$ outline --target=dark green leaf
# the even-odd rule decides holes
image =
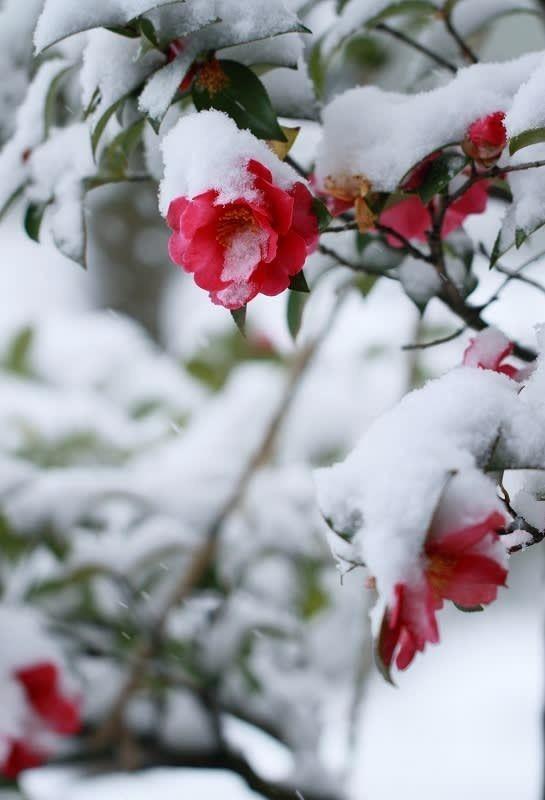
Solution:
[[[108,123],[112,117],[128,97],[124,96],[106,110],[106,112],[102,115],[92,131],[91,140],[93,155],[95,155],[99,142],[105,130]]]
[[[295,340],[299,332],[301,326],[304,309],[308,299],[308,295],[297,291],[291,291],[289,294],[287,306],[287,320],[288,328],[293,339]]]
[[[309,294],[310,290],[303,271],[302,271],[291,277],[289,289],[295,292],[305,293]]]
[[[521,228],[517,228],[515,234],[515,245],[518,250],[526,241],[528,237],[528,233]]]
[[[241,129],[248,129],[258,138],[268,140],[287,141],[280,125],[266,89],[252,70],[245,66],[233,61],[223,60],[218,63],[226,78],[226,84],[216,91],[210,91],[197,79],[193,82],[192,95],[194,104],[198,111],[213,108],[227,113]]]
[[[159,43],[158,38],[153,23],[148,19],[143,17],[139,19],[138,27],[143,38],[150,44],[152,48],[159,48]]]
[[[104,150],[101,156],[100,163],[100,170],[106,174],[117,177],[121,177],[125,176],[129,163],[129,159],[141,140],[143,130],[146,123],[146,119],[141,119],[119,133]]]
[[[27,207],[24,219],[24,227],[27,234],[30,238],[36,242],[39,242],[39,236],[44,214],[49,204],[50,203],[41,203],[37,204],[31,203]]]
[[[463,606],[457,603],[454,603],[455,607],[459,610],[465,613],[476,613],[484,611],[484,606],[480,605],[474,606]]]
[[[312,210],[317,219],[319,231],[322,233],[328,229],[332,221],[332,216],[323,202],[317,198],[314,198],[312,204]]]
[[[535,144],[545,142],[545,127],[540,127],[527,130],[511,138],[509,148],[510,154],[512,155],[522,149]]]
[[[427,204],[432,200],[434,196],[440,193],[446,189],[451,181],[466,167],[469,162],[468,158],[457,153],[451,153],[447,152],[440,155],[432,162],[418,191],[423,202]]]
[[[241,334],[245,337],[246,313],[247,309],[245,305],[241,308],[230,311],[231,315]]]
[[[46,138],[55,121],[55,113],[59,89],[65,77],[73,68],[72,66],[68,66],[57,74],[51,83],[46,97],[44,109],[44,129]]]

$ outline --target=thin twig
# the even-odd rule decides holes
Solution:
[[[443,17],[446,29],[458,46],[462,54],[467,61],[472,64],[478,63],[479,59],[460,34],[455,27],[452,20],[451,14],[444,14]]]
[[[145,637],[137,650],[134,663],[128,677],[117,698],[104,725],[97,731],[93,743],[95,751],[111,744],[118,739],[124,728],[123,721],[125,710],[129,701],[141,686],[147,675],[149,662],[160,649],[164,633],[171,611],[191,595],[200,583],[216,555],[219,537],[225,523],[240,503],[256,471],[269,460],[278,434],[287,415],[291,408],[298,389],[323,340],[330,330],[333,318],[347,293],[347,289],[339,292],[338,299],[324,328],[295,358],[287,385],[279,406],[268,426],[261,444],[251,457],[239,478],[232,494],[219,511],[205,533],[201,546],[197,549],[187,572],[183,574],[155,621],[151,633]]]
[[[433,51],[418,41],[412,38],[403,32],[384,23],[379,23],[373,30],[382,32],[402,42],[434,61],[440,66],[455,74],[457,73],[457,69],[456,65],[450,62],[439,54]]]
[[[402,350],[406,351],[421,350],[429,349],[455,340],[468,330],[468,326],[466,324],[452,333],[444,337],[438,338],[430,342],[409,344],[403,346]]]

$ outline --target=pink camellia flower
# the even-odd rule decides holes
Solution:
[[[487,328],[471,340],[464,353],[463,364],[467,366],[490,370],[504,374],[516,380],[520,371],[514,366],[504,362],[506,358],[512,354],[514,346],[501,332],[494,328]]]
[[[29,738],[15,738],[9,741],[7,753],[0,768],[0,772],[9,779],[15,779],[22,771],[42,765],[47,761],[47,754],[42,748],[35,745],[32,740],[32,735],[38,724],[46,731],[62,735],[75,735],[80,729],[81,724],[80,713],[80,705],[78,701],[63,694],[60,685],[60,676],[58,667],[50,662],[42,662],[16,671],[13,676],[23,688],[26,700],[31,711],[32,722],[29,726]]]
[[[398,669],[403,670],[410,665],[418,651],[423,651],[426,643],[437,643],[439,639],[436,611],[442,608],[444,600],[449,600],[464,608],[471,609],[491,602],[496,599],[498,587],[505,586],[507,571],[505,567],[505,550],[497,533],[505,524],[505,519],[501,512],[494,510],[480,522],[457,530],[442,530],[433,524],[425,543],[419,570],[411,581],[395,584],[393,601],[388,608],[383,620],[378,643],[378,654],[384,666],[388,671],[394,661]]]
[[[315,174],[311,173],[308,178],[309,183],[317,197],[324,203],[331,216],[337,217],[349,211],[353,208],[355,201],[355,197],[345,198],[337,196],[324,188],[319,188]]]
[[[432,217],[429,206],[424,204],[416,194],[405,199],[382,212],[379,220],[381,224],[392,229],[402,237],[408,240],[426,241],[428,234],[432,227]],[[443,239],[462,226],[468,215],[483,213],[486,209],[488,201],[488,181],[483,180],[474,184],[457,200],[449,207],[445,215],[441,234]],[[386,237],[392,247],[403,247],[400,239],[391,234]]]
[[[507,143],[507,132],[505,126],[505,113],[498,111],[475,121],[469,128],[463,143],[464,152],[470,157],[484,166],[492,166],[499,158]]]
[[[259,293],[274,296],[287,289],[291,278],[302,270],[307,256],[315,249],[319,234],[317,219],[313,211],[313,197],[305,185],[297,181],[288,192],[275,185],[270,170],[256,160],[250,160],[246,168],[252,177],[257,199],[251,202],[243,198],[224,204],[217,204],[218,191],[211,190],[192,198],[180,197],[171,202],[168,210],[167,221],[173,233],[169,242],[169,253],[172,260],[194,276],[195,284],[209,292],[213,303],[235,310],[242,307]]]

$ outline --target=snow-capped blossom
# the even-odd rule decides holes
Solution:
[[[426,241],[428,233],[431,231],[433,223],[430,209],[434,205],[425,205],[418,195],[412,195],[382,212],[380,219],[381,224],[392,229],[405,239],[411,240]],[[486,209],[488,201],[488,183],[485,179],[474,184],[457,200],[450,205],[445,214],[441,234],[443,239],[462,226],[468,216],[483,213]],[[402,243],[396,236],[388,235],[388,241],[391,246],[401,247]]]
[[[27,707],[23,714],[24,724],[17,736],[4,736],[5,755],[0,767],[0,771],[7,779],[15,779],[21,771],[42,765],[47,761],[48,753],[40,738],[40,734],[49,733],[68,736],[76,734],[80,728],[80,705],[78,700],[65,694],[62,690],[59,668],[52,662],[44,661],[16,670],[12,677],[20,689]]]
[[[463,149],[467,155],[484,166],[491,166],[498,160],[507,143],[507,132],[505,126],[505,112],[498,111],[475,121],[469,128],[463,143]]]
[[[513,343],[503,334],[495,328],[488,328],[472,338],[464,353],[463,364],[467,366],[490,370],[507,375],[516,380],[520,371],[514,366],[503,361],[512,354],[514,347]]]
[[[479,522],[457,529],[446,529],[437,523],[432,526],[425,542],[419,570],[407,582],[395,584],[393,599],[385,614],[379,635],[378,654],[385,668],[389,669],[394,660],[398,669],[403,670],[409,667],[417,651],[423,651],[426,643],[438,643],[440,638],[435,612],[442,608],[444,600],[449,600],[464,608],[471,609],[496,600],[498,587],[505,585],[507,574],[505,566],[505,551],[496,532],[506,524],[503,515],[494,509]]]
[[[248,200],[242,196],[228,203],[218,202],[219,193],[214,189],[192,198],[179,197],[171,202],[166,219],[173,232],[169,244],[169,253],[172,260],[194,275],[196,284],[209,292],[213,303],[232,309],[240,308],[260,293],[271,296],[276,295],[287,289],[291,278],[302,270],[308,254],[315,248],[318,237],[318,224],[313,209],[313,198],[306,186],[299,181],[289,190],[284,190],[274,183],[271,171],[261,163],[251,159],[246,168],[255,192],[255,200]]]

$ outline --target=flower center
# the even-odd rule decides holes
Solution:
[[[202,91],[207,91],[209,95],[213,96],[221,91],[229,85],[230,80],[218,60],[214,59],[207,62],[199,69],[196,81],[197,88]]]
[[[443,596],[445,588],[450,584],[453,572],[457,564],[457,558],[452,556],[447,556],[435,554],[427,558],[426,573],[427,577],[432,587],[438,595]]]
[[[245,232],[256,231],[257,227],[252,212],[247,208],[243,206],[238,206],[227,209],[217,223],[216,236],[217,241],[224,247],[228,247],[236,235]]]

